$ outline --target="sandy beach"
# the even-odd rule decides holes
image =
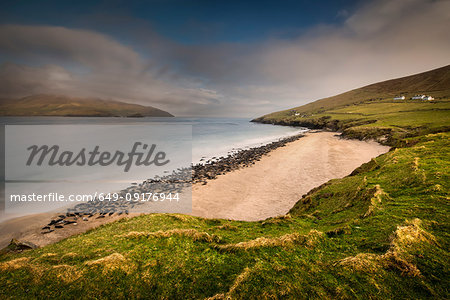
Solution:
[[[220,176],[206,185],[193,185],[193,215],[210,218],[221,218],[250,221],[266,219],[266,218],[286,214],[300,198],[310,190],[332,179],[346,176],[363,163],[370,161],[370,159],[388,151],[389,147],[384,146],[372,141],[367,142],[363,141],[342,139],[335,132],[318,132],[314,133],[307,133],[306,136],[274,150],[250,167],[237,170]]]
[[[192,215],[209,218],[220,218],[251,221],[264,219],[284,214],[298,201],[303,194],[331,179],[349,175],[354,169],[370,159],[388,151],[389,147],[383,146],[375,142],[341,139],[335,132],[310,132],[304,137],[272,151],[250,166],[235,170],[208,181],[206,185],[199,183],[193,185],[192,192],[193,211]],[[40,214],[17,218],[0,223],[0,248],[5,247],[9,242],[13,238],[34,243],[40,247],[124,217],[115,215],[100,219],[94,219],[88,222],[79,221],[77,225],[68,226],[45,235],[40,233],[43,226],[50,220],[51,214]]]

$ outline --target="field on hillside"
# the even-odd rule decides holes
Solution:
[[[37,297],[94,298],[104,297],[121,299],[155,295],[159,298],[176,298],[185,299],[214,297],[214,299],[237,298],[304,298],[309,297],[358,298],[448,298],[449,270],[449,179],[450,133],[440,133],[417,137],[408,140],[409,147],[395,149],[376,158],[354,171],[351,176],[333,180],[302,197],[288,215],[257,222],[243,222],[200,218],[182,215],[153,214],[122,220],[43,248],[16,254],[3,254],[0,259],[0,294],[4,297],[23,298],[33,296]]]
[[[392,145],[404,138],[425,134],[450,130],[450,99],[445,99],[429,101],[415,100],[405,100],[395,101],[389,98],[380,100],[366,101],[353,105],[347,105],[333,109],[325,110],[318,113],[299,113],[294,109],[275,113],[256,119],[258,122],[324,128],[342,131],[346,137],[363,139],[370,138]]]
[[[389,100],[385,101],[372,102],[339,109],[331,110],[323,114],[324,115],[339,119],[352,118],[360,118],[364,120],[376,120],[376,122],[364,125],[370,127],[379,127],[402,128],[408,129],[412,127],[425,127],[431,130],[440,128],[445,124],[450,125],[450,100],[424,102],[426,101],[417,101],[413,102],[403,101],[400,103]]]
[[[268,114],[252,120],[256,122],[317,128],[326,128],[336,131],[341,131],[345,137],[363,139],[375,139],[382,143],[398,147],[401,139],[425,134],[450,131],[450,65],[444,67],[409,76],[376,83],[330,97],[321,99],[299,107]],[[431,101],[411,100],[413,96],[419,94],[430,95],[436,99]],[[404,95],[406,100],[393,100],[393,98],[400,95]]]
[[[293,109],[302,113],[318,113],[342,107],[348,105],[352,105],[359,104],[364,102],[377,101],[385,99],[389,101],[395,97],[401,95],[408,99],[418,94],[423,94],[430,95],[437,100],[450,99],[450,65],[429,71],[404,77],[376,83],[359,88],[334,96],[321,99]],[[275,113],[264,116],[267,117],[279,114]]]

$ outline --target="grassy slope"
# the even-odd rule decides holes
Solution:
[[[442,68],[419,74],[374,84],[331,97],[319,100],[303,106],[266,115],[256,119],[253,121],[267,123],[304,126],[318,128],[329,128],[335,130],[342,131],[345,136],[362,139],[369,138],[374,138],[391,145],[403,138],[415,136],[423,134],[446,131],[450,130],[450,65]],[[423,93],[434,96],[436,100],[431,101],[413,100],[393,100],[393,96],[403,94],[408,99],[414,95]]]
[[[82,297],[91,298],[109,297],[114,298],[143,297],[168,298],[304,298],[308,297],[353,298],[449,298],[450,275],[449,266],[449,182],[450,132],[426,133],[431,130],[438,131],[448,125],[448,115],[440,106],[447,107],[447,100],[434,104],[415,103],[415,105],[438,105],[440,110],[425,109],[402,113],[397,104],[387,101],[339,108],[334,111],[344,121],[354,118],[348,115],[357,113],[373,118],[385,126],[414,136],[405,139],[403,134],[391,134],[391,143],[402,145],[364,165],[347,177],[333,180],[303,196],[287,215],[258,222],[244,222],[198,218],[189,216],[153,214],[119,221],[46,247],[18,254],[5,254],[0,257],[0,295],[21,298],[29,295],[74,298]],[[362,131],[354,120],[345,130]],[[364,130],[377,123],[370,123]]]
[[[333,109],[347,105],[352,105],[367,101],[371,101],[389,98],[391,99],[395,96],[400,95],[404,95],[407,99],[417,94],[428,94],[437,99],[450,97],[450,65],[422,73],[396,79],[389,80],[373,84],[334,96],[318,100],[314,102],[292,109],[302,113],[319,113],[325,110]],[[289,112],[291,110],[287,110],[276,113],[273,113],[265,116],[275,116],[281,113]]]
[[[414,146],[394,150],[375,159],[357,170],[349,177],[333,180],[302,198],[287,216],[259,222],[244,222],[205,219],[187,216],[154,214],[120,221],[43,248],[18,254],[8,254],[0,258],[0,294],[21,298],[30,295],[58,297],[106,297],[118,298],[157,295],[162,298],[200,298],[216,296],[249,297],[343,297],[376,298],[447,297],[450,276],[448,268],[449,254],[448,190],[449,176],[449,133],[441,133],[414,138]]]
[[[5,116],[99,116],[103,117],[110,116],[145,116],[169,117],[173,116],[169,113],[153,107],[108,100],[85,98],[81,98],[53,95],[34,95],[18,99],[0,100],[0,115]]]

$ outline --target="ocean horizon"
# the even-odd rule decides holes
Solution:
[[[229,118],[219,117],[215,118],[193,117],[152,117],[134,118],[112,117],[1,117],[0,120],[1,125],[101,125],[185,125],[192,126],[192,164],[200,163],[214,157],[226,156],[228,153],[242,149],[261,146],[280,139],[307,131],[309,129],[304,128],[265,124],[250,122],[251,118]],[[168,135],[167,139],[172,138]]]

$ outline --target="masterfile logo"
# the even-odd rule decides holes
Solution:
[[[79,125],[68,125],[5,125],[5,209],[7,213],[41,212],[64,207],[71,209],[75,205],[78,210],[90,210],[94,207],[125,207],[134,209],[138,212],[189,212],[191,208],[190,184],[192,153],[192,126],[188,125]],[[71,202],[87,202],[77,205]]]
[[[150,145],[139,142],[135,142],[130,152],[124,152],[117,150],[113,153],[106,151],[100,151],[100,146],[97,145],[90,151],[83,148],[77,153],[68,150],[60,151],[60,147],[57,145],[50,146],[46,145],[33,145],[27,148],[30,152],[26,165],[29,166],[34,163],[40,167],[44,162],[49,166],[59,165],[60,166],[70,166],[74,165],[81,166],[92,166],[96,165],[107,166],[113,164],[120,166],[124,166],[124,172],[128,172],[133,164],[137,166],[151,166],[149,165],[162,166],[167,164],[171,161],[166,158],[166,153],[163,151],[156,152],[157,144]],[[141,146],[142,151],[138,151]]]

